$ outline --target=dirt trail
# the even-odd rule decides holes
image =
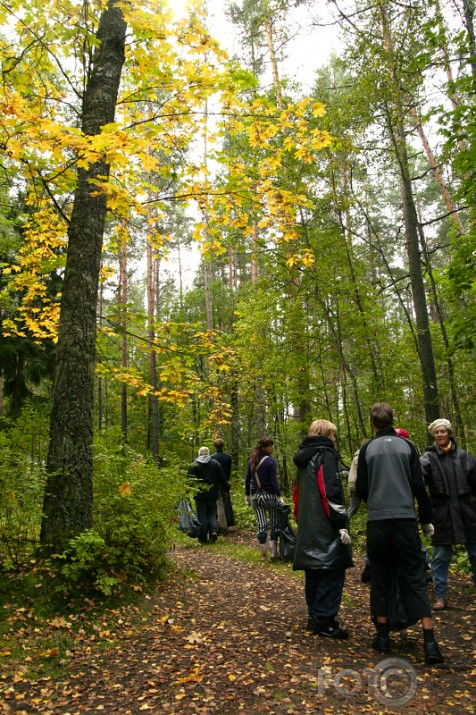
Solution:
[[[172,556],[183,574],[154,594],[151,616],[129,640],[121,640],[92,663],[84,653],[74,658],[64,683],[11,683],[0,712],[32,715],[137,714],[144,712],[212,715],[242,713],[265,713],[269,715],[331,713],[399,712],[443,715],[455,711],[474,714],[476,707],[476,603],[469,579],[451,580],[453,606],[436,617],[437,635],[447,660],[444,666],[425,667],[419,627],[410,628],[403,637],[396,634],[390,660],[373,652],[369,646],[373,630],[368,619],[368,587],[359,582],[360,568],[349,570],[340,621],[350,632],[350,641],[336,642],[307,633],[302,579],[295,579],[287,565],[245,564],[219,552],[213,546],[200,547],[191,541],[186,547],[177,547]],[[221,543],[252,542],[251,535],[234,534],[221,539]]]

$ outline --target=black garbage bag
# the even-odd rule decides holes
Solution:
[[[189,501],[185,499],[181,499],[177,505],[178,519],[178,529],[186,533],[193,538],[197,537],[201,525]]]
[[[284,561],[293,561],[296,542],[296,534],[289,521],[289,517],[291,510],[290,505],[283,505],[278,507],[278,548],[280,558]]]
[[[236,525],[231,498],[229,493],[224,493],[224,504],[226,521],[228,527],[232,527]]]
[[[404,595],[400,585],[400,581],[398,571],[393,571],[391,578],[391,588],[389,596],[388,611],[387,617],[389,630],[394,632],[404,630],[418,622],[418,619],[410,619],[407,614]],[[374,615],[372,619],[375,624],[376,620]]]

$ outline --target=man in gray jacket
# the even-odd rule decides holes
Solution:
[[[423,532],[428,536],[432,536],[431,507],[424,483],[417,450],[410,440],[398,436],[393,426],[393,411],[390,405],[376,402],[371,409],[371,424],[376,436],[361,447],[357,469],[356,492],[367,504],[368,510],[367,533],[367,551],[371,565],[371,612],[375,617],[377,632],[372,644],[375,650],[385,653],[391,650],[388,621],[389,603],[392,584],[392,573],[398,573],[401,592],[409,619],[421,621],[423,627],[425,660],[430,664],[443,663],[444,659],[435,640],[425,574],[426,565],[419,536],[414,501],[418,503],[419,517]]]

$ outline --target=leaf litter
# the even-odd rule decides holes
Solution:
[[[96,636],[79,638],[57,678],[31,678],[24,670],[0,675],[0,714],[33,715],[91,715],[101,712],[117,715],[133,715],[140,712],[215,715],[262,713],[270,715],[385,713],[406,711],[407,715],[443,715],[454,712],[476,713],[476,603],[469,576],[451,576],[451,607],[435,616],[436,635],[447,660],[443,666],[431,667],[424,665],[421,631],[417,625],[393,637],[394,648],[389,656],[376,654],[371,648],[373,628],[368,615],[368,586],[360,582],[360,567],[348,571],[339,621],[351,632],[349,640],[336,642],[307,633],[303,578],[292,573],[289,564],[245,563],[235,557],[237,545],[255,545],[252,533],[234,532],[220,539],[220,548],[200,547],[193,540],[185,546],[178,545],[170,555],[178,568],[173,578],[150,594],[150,614],[139,623],[121,618],[118,630],[111,632],[105,624],[98,624]],[[59,616],[49,623],[56,632],[69,631],[69,621]],[[47,659],[55,655],[47,650],[35,655]],[[0,647],[0,656],[6,661],[10,652]],[[226,552],[226,543],[235,546],[230,556]]]

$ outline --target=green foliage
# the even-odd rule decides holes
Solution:
[[[237,494],[232,494],[232,498],[233,510],[237,528],[245,530],[255,530],[256,525],[253,508],[245,504],[244,489]]]
[[[18,421],[6,426],[0,433],[0,560],[7,569],[14,568],[19,570],[29,557],[37,541],[40,524],[45,477],[44,470],[48,441],[48,422],[44,407],[29,406],[22,411]]]
[[[71,540],[67,549],[55,559],[59,572],[60,588],[73,593],[79,590],[89,589],[97,591],[107,596],[124,586],[130,585],[136,588],[142,583],[155,581],[163,575],[167,565],[166,552],[175,532],[174,523],[177,500],[187,492],[184,472],[175,464],[158,469],[154,462],[121,446],[110,447],[103,440],[96,443],[94,487],[94,526]]]
[[[451,566],[453,571],[457,573],[465,573],[471,576],[471,566],[466,548],[462,545],[457,545],[452,548],[454,553],[453,560]]]
[[[95,531],[91,529],[70,540],[69,548],[60,556],[52,557],[64,559],[66,563],[60,568],[61,586],[69,588],[92,584],[98,590],[106,595],[110,595],[112,589],[121,582],[119,575],[115,575],[114,567],[110,559],[111,554],[104,539]]]

